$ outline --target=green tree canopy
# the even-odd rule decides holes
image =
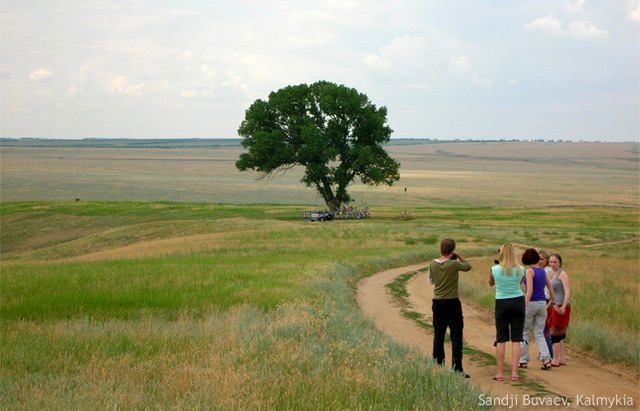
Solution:
[[[330,209],[337,210],[341,204],[351,201],[346,189],[357,175],[364,184],[377,185],[382,183],[391,185],[399,179],[399,163],[389,156],[382,145],[389,141],[392,131],[387,124],[386,107],[377,108],[365,95],[352,88],[324,81],[320,81],[310,85],[304,84],[288,86],[269,94],[268,101],[258,99],[248,109],[237,133],[243,138],[242,145],[249,151],[241,154],[235,166],[242,171],[253,169],[266,175],[279,170],[287,170],[299,164],[306,169],[301,181],[307,186],[316,188]]]

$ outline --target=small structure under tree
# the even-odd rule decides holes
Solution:
[[[377,108],[365,95],[352,88],[324,81],[320,81],[310,85],[304,84],[285,87],[270,94],[267,101],[258,99],[248,109],[238,131],[242,138],[242,145],[249,151],[241,154],[235,166],[242,171],[252,169],[267,175],[275,171],[291,169],[298,164],[306,169],[301,181],[307,186],[315,188],[332,211],[338,211],[341,205],[351,200],[346,188],[357,176],[365,184],[373,185],[384,184],[391,185],[399,179],[399,163],[388,155],[382,145],[390,140],[392,130],[387,124],[386,107]]]

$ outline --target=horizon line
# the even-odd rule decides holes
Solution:
[[[408,140],[446,142],[559,142],[592,143],[640,143],[640,139],[604,140],[596,139],[592,140],[564,138],[488,138],[438,138],[416,137],[391,137],[390,140]],[[91,137],[71,138],[49,137],[0,137],[0,141],[4,141],[8,140],[15,141],[100,141],[137,140],[148,141],[195,141],[218,140],[242,140],[242,137],[169,137],[160,138],[152,137],[148,138],[134,137]]]

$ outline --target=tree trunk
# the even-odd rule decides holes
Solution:
[[[341,209],[340,208],[341,203],[336,199],[332,200],[334,201],[328,202],[327,201],[328,208],[329,206],[330,211],[337,212]]]
[[[341,201],[334,195],[329,182],[323,179],[322,184],[316,182],[316,187],[319,193],[320,193],[329,209],[335,212],[340,210]]]

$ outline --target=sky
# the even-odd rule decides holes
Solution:
[[[469,139],[556,139],[616,141],[639,141],[640,0],[452,0],[444,1],[308,0],[160,1],[61,1],[1,0],[0,11],[0,136],[54,138],[238,138],[237,130],[250,104],[285,86],[325,80],[355,88],[378,106],[386,106],[394,138]]]

